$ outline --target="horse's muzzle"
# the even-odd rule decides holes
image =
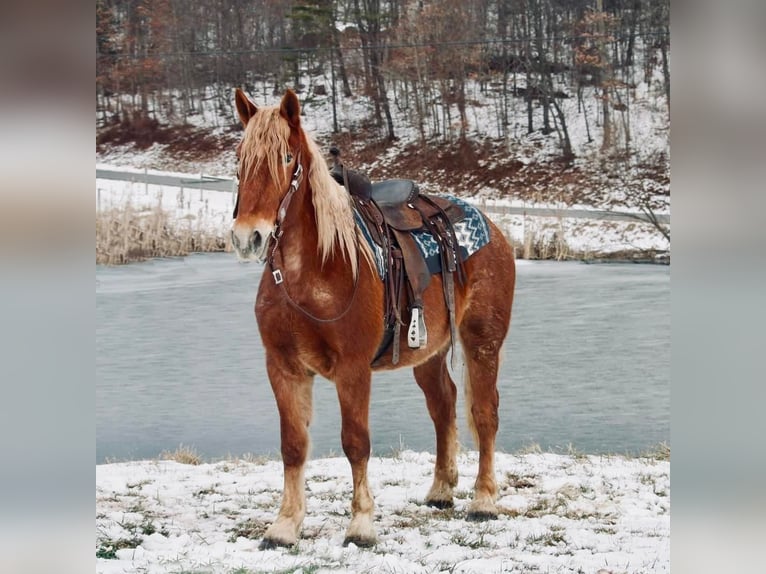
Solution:
[[[246,231],[240,228],[234,227],[231,231],[231,242],[238,257],[242,261],[250,261],[254,260],[263,263],[266,259],[269,235],[257,229]]]

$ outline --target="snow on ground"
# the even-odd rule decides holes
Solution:
[[[460,476],[454,509],[438,510],[421,505],[432,481],[434,454],[404,451],[391,458],[371,458],[369,471],[370,485],[375,497],[378,544],[373,550],[341,545],[350,517],[351,475],[346,458],[327,458],[308,462],[306,474],[308,511],[299,543],[293,549],[258,550],[259,539],[278,511],[282,485],[282,462],[231,460],[194,466],[166,460],[115,463],[96,466],[96,549],[98,573],[214,572],[218,573],[283,572],[445,572],[648,573],[669,572],[670,488],[669,461],[643,458],[549,454],[497,454],[496,465],[501,517],[481,524],[464,520],[479,457],[474,451],[461,454],[458,460]]]
[[[228,192],[148,184],[128,181],[96,179],[96,212],[104,212],[114,209],[121,210],[130,205],[135,211],[148,213],[159,206],[180,229],[190,225],[196,229],[201,229],[220,237],[225,237],[231,226],[235,195]],[[182,174],[174,172],[161,172],[153,170],[130,170],[120,167],[120,171],[130,171],[140,174],[146,173],[162,175],[172,175],[191,180],[198,179],[201,174]],[[97,165],[97,169],[118,169],[113,166]]]
[[[669,244],[649,223],[638,221],[613,221],[503,214],[491,210],[508,206],[521,207],[520,202],[509,199],[481,200],[479,204],[517,246],[523,246],[527,240],[549,244],[552,254],[565,258],[569,255],[582,256],[641,250],[668,250]],[[98,212],[128,206],[148,212],[159,205],[181,229],[191,225],[195,229],[202,229],[219,237],[227,237],[231,224],[231,216],[235,197],[233,193],[147,184],[127,181],[96,179],[96,207]],[[97,164],[97,168],[166,175],[175,175],[192,181],[202,174],[193,175],[151,170],[118,168],[104,164]],[[525,207],[547,207],[559,208],[563,206],[535,203]],[[588,206],[573,206],[580,209],[588,209]]]

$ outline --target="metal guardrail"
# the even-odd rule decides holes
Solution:
[[[197,177],[192,175],[184,176],[165,175],[136,172],[102,169],[96,169],[96,179],[115,180],[175,187],[211,190],[232,193],[236,192],[236,180],[232,178],[218,177],[201,174]],[[587,219],[625,221],[652,221],[647,214],[640,212],[629,212],[598,210],[559,208],[506,206],[490,205],[483,201],[469,201],[486,212],[501,215],[524,215],[542,217]],[[655,214],[657,222],[663,224],[670,224],[670,214]]]
[[[640,212],[629,212],[579,209],[575,208],[560,208],[505,206],[488,205],[482,201],[471,202],[484,211],[490,213],[499,214],[524,215],[544,217],[589,219],[623,221],[642,221],[651,222],[651,218],[647,214]],[[666,214],[655,214],[657,222],[663,224],[670,224],[670,216]]]
[[[197,177],[193,175],[177,176],[124,171],[101,169],[96,169],[96,179],[115,180],[168,186],[229,192],[236,192],[236,181],[231,178],[218,177],[201,174]]]

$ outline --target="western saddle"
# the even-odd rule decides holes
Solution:
[[[455,274],[461,285],[464,280],[461,255],[453,225],[465,217],[462,208],[443,197],[421,193],[417,184],[409,179],[393,179],[372,183],[364,174],[348,169],[341,163],[339,149],[332,146],[333,165],[331,173],[335,180],[346,188],[354,202],[357,211],[366,224],[372,239],[382,249],[384,260],[384,298],[385,334],[374,360],[373,365],[393,342],[392,365],[399,363],[400,343],[400,330],[403,323],[401,309],[405,304],[410,314],[407,336],[408,347],[416,349],[427,345],[427,333],[424,319],[423,294],[430,282],[431,274],[425,259],[413,236],[412,232],[428,232],[437,243],[439,250],[445,302],[448,311],[454,362],[454,347],[456,339],[455,300],[454,286]]]

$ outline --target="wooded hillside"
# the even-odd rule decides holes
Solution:
[[[97,144],[166,142],[214,153],[232,149],[239,126],[232,109],[232,88],[240,85],[261,104],[275,102],[287,86],[297,90],[305,107],[328,124],[325,136],[334,140],[374,177],[391,177],[380,151],[396,152],[397,176],[426,178],[440,186],[459,177],[464,193],[480,193],[488,187],[500,194],[534,194],[538,198],[570,202],[591,200],[602,205],[632,197],[664,210],[669,192],[669,0],[97,0]],[[434,151],[424,166],[423,149]]]

